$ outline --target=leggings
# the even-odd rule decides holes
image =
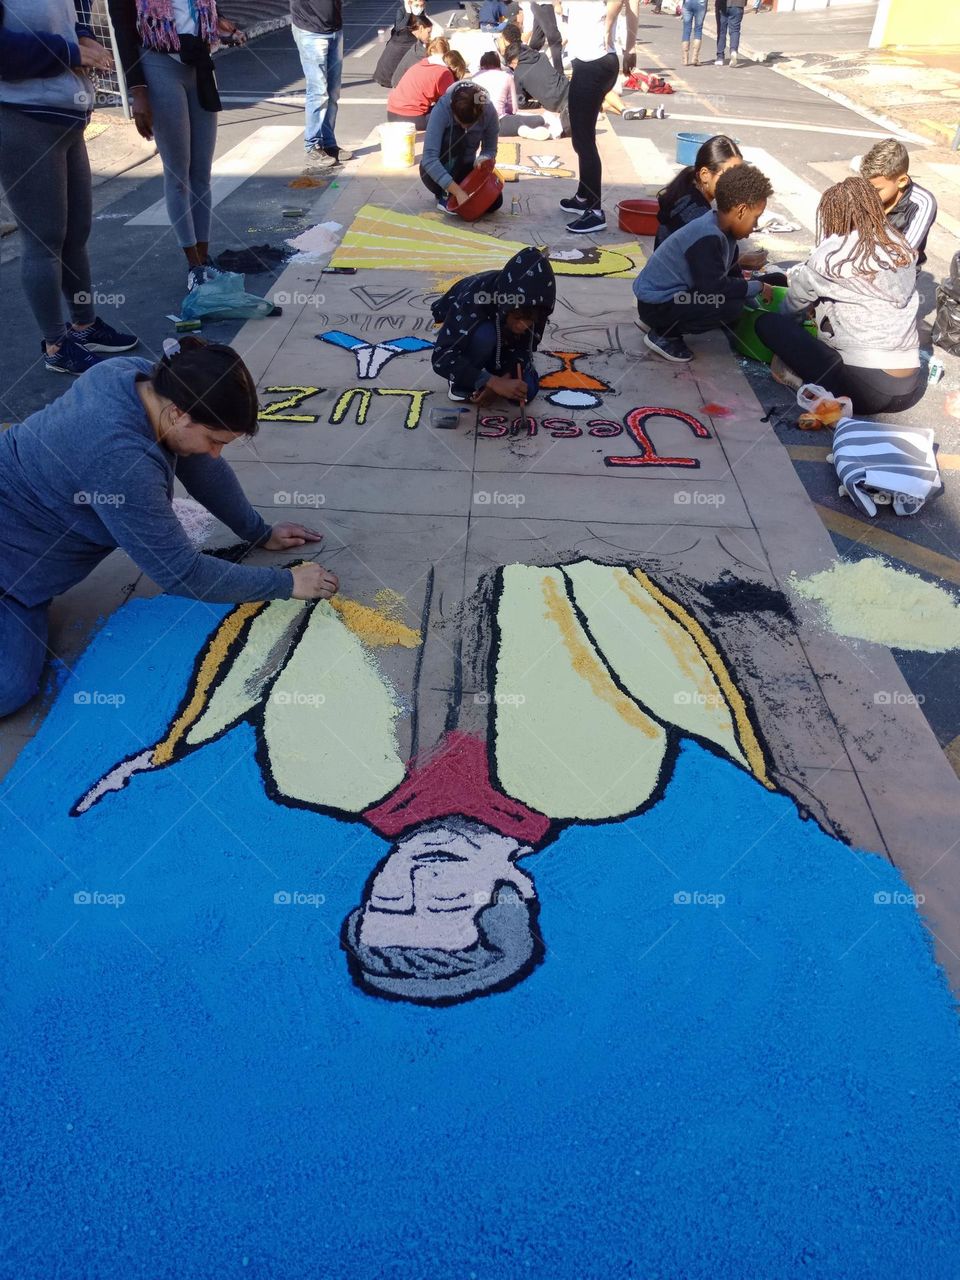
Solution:
[[[550,52],[550,58],[557,72],[563,73],[562,56],[562,38],[558,27],[556,13],[551,3],[531,3],[533,19],[532,33],[529,40],[529,48],[540,51],[546,41]]]
[[[799,321],[788,315],[765,313],[756,318],[756,333],[764,344],[804,381],[823,386],[835,396],[849,396],[856,414],[895,413],[912,408],[922,397],[925,387],[919,367],[914,377],[895,377],[879,369],[859,367],[845,364],[841,354],[826,343],[808,333]]]
[[[4,656],[0,667],[0,716],[6,716],[19,709],[38,692],[41,675],[47,659],[48,605],[26,606],[0,591],[0,652]]]
[[[153,50],[143,50],[141,64],[147,81],[156,143],[163,163],[165,200],[169,219],[182,248],[208,242],[210,237],[211,209],[210,177],[217,135],[217,114],[201,107],[197,94],[195,69],[185,66],[169,54]]]
[[[534,128],[547,126],[544,116],[529,114],[513,114],[499,118],[499,137],[518,137],[520,127]]]
[[[688,42],[691,37],[691,27],[694,40],[700,41],[707,9],[707,0],[683,0],[682,15],[682,42]]]
[[[599,209],[601,205],[602,165],[596,141],[596,127],[604,98],[617,82],[618,60],[616,54],[610,52],[598,59],[586,60],[574,59],[568,103],[572,144],[579,160],[579,185],[575,196],[587,202],[588,209]]]
[[[63,298],[72,321],[82,325],[95,319],[87,244],[92,217],[90,168],[83,136],[84,122],[64,124],[40,120],[7,105],[0,107],[0,183],[23,234],[21,280],[26,299],[46,343],[58,343],[64,331]]]

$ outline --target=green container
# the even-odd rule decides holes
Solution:
[[[756,309],[750,308],[745,309],[734,331],[735,344],[739,353],[743,356],[770,365],[773,353],[761,341],[754,330],[760,313],[778,311],[781,302],[789,290],[784,286],[772,286],[772,299],[769,304],[758,299]],[[812,336],[817,337],[817,330],[814,322],[808,321],[804,326]]]

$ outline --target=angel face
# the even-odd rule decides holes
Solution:
[[[372,880],[360,921],[359,940],[368,947],[420,947],[462,951],[478,942],[477,916],[493,899],[498,886],[511,884],[525,900],[535,896],[532,880],[514,865],[514,859],[532,851],[515,840],[475,823],[451,819],[423,826],[398,842]]]

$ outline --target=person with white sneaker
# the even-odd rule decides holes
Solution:
[[[22,236],[21,270],[23,290],[41,333],[41,353],[47,370],[76,375],[99,363],[101,355],[132,350],[139,342],[135,336],[117,331],[97,317],[87,247],[92,215],[91,174],[83,133],[95,98],[89,71],[112,71],[114,59],[93,37],[92,29],[80,23],[72,0],[8,0],[3,9],[3,25],[22,39],[4,42],[0,90],[0,180]],[[64,325],[64,300],[71,322]]]
[[[619,64],[614,44],[614,28],[620,8],[619,0],[567,0],[565,5],[567,49],[574,52],[568,104],[572,144],[579,160],[579,184],[575,195],[560,201],[561,209],[581,215],[566,226],[568,231],[575,234],[592,234],[607,228],[601,198],[602,164],[596,141],[597,123],[604,99],[617,82]]]
[[[715,65],[723,67],[728,35],[730,51],[729,65],[735,68],[738,64],[738,54],[742,22],[745,10],[746,0],[715,0],[715,15],[717,31],[717,45]]]

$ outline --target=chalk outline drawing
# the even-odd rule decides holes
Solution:
[[[172,765],[246,721],[255,729],[256,756],[267,795],[280,805],[363,821],[394,844],[367,878],[358,906],[345,918],[339,938],[353,982],[365,992],[383,998],[441,1007],[506,990],[524,979],[546,956],[534,879],[519,862],[545,847],[567,826],[625,820],[654,806],[665,793],[684,738],[750,773],[766,790],[777,791],[753,709],[738,687],[722,652],[686,606],[631,562],[607,564],[581,557],[557,566],[501,566],[481,591],[486,607],[486,739],[457,730],[455,716],[434,750],[411,758],[406,767],[373,736],[371,751],[378,761],[372,792],[347,805],[326,803],[338,783],[318,761],[304,769],[301,758],[327,740],[324,759],[328,765],[338,732],[330,724],[301,721],[294,739],[294,787],[284,791],[285,756],[270,753],[286,719],[296,717],[278,686],[300,687],[308,671],[321,684],[325,666],[351,658],[367,683],[378,681],[363,645],[364,607],[352,602],[260,602],[238,606],[225,616],[198,655],[179,708],[162,740],[115,765],[79,799],[70,813],[79,818],[138,773]],[[594,788],[550,781],[550,760],[540,760],[527,781],[516,762],[534,758],[541,725],[523,728],[522,700],[504,691],[529,657],[530,623],[538,630],[533,646],[559,649],[561,666],[543,684],[538,708],[566,701],[552,697],[556,673],[575,700],[568,736],[582,733],[582,709],[595,718],[593,742],[605,742],[612,724],[615,739],[605,750],[619,762],[613,794]],[[635,640],[638,627],[672,667],[659,688]],[[245,643],[254,625],[267,625],[266,659],[245,657]],[[419,645],[423,636],[398,623],[382,643]],[[381,676],[380,734],[387,734],[392,691]],[[544,788],[559,797],[560,816],[549,814]],[[625,785],[618,775],[625,759],[638,772]],[[305,776],[312,795],[293,794]],[[645,740],[654,756],[650,762],[636,744]],[[405,883],[413,900],[410,911],[402,900]],[[637,747],[635,765],[623,743]]]

